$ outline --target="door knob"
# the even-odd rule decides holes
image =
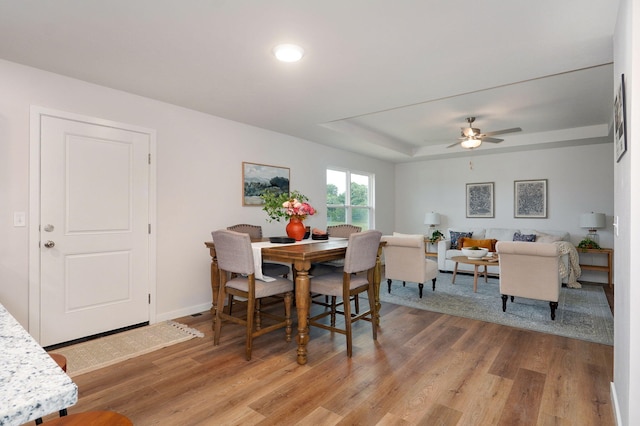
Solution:
[[[45,242],[44,245],[47,248],[53,248],[55,246],[55,242],[54,242],[50,240],[49,240]]]

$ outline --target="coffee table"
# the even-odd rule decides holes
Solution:
[[[457,273],[458,267],[458,263],[470,264],[474,265],[474,282],[473,291],[477,293],[478,270],[480,266],[484,266],[484,272],[485,282],[488,282],[487,273],[487,266],[492,265],[498,265],[497,257],[495,257],[495,260],[487,260],[482,258],[478,259],[472,259],[465,256],[455,256],[450,259],[455,262],[455,265],[452,278],[452,284],[455,284],[455,280]]]

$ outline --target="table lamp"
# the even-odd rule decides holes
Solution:
[[[585,238],[593,241],[599,244],[599,237],[597,233],[597,229],[604,228],[606,221],[606,215],[602,213],[587,213],[581,214],[580,219],[580,228],[587,228],[589,231]]]
[[[438,213],[433,212],[429,212],[425,214],[424,223],[425,225],[429,225],[429,231],[428,235],[430,238],[435,230],[435,226],[440,224],[440,214]]]

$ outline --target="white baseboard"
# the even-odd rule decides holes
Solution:
[[[611,400],[614,410],[615,421],[617,426],[621,426],[623,425],[621,417],[620,408],[618,402],[617,394],[614,382],[610,382],[611,394]]]
[[[182,317],[199,313],[210,310],[211,306],[211,302],[207,303],[183,308],[178,310],[173,311],[164,313],[160,313],[156,315],[156,322],[171,320]]]

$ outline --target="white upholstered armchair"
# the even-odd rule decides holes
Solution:
[[[425,258],[425,244],[423,235],[415,235],[394,233],[392,236],[383,236],[382,241],[387,242],[384,248],[385,268],[385,275],[387,279],[389,294],[391,290],[392,279],[403,281],[403,285],[407,282],[413,282],[418,283],[419,291],[419,297],[422,298],[424,285],[427,281],[432,280],[432,287],[434,291],[438,272],[438,266],[436,262]]]
[[[502,308],[505,313],[508,297],[513,302],[515,296],[545,301],[549,302],[551,313],[551,319],[555,321],[555,312],[557,308],[561,286],[560,269],[560,254],[557,245],[552,243],[540,243],[499,241],[495,247],[499,255],[500,277],[500,292],[502,296]]]

